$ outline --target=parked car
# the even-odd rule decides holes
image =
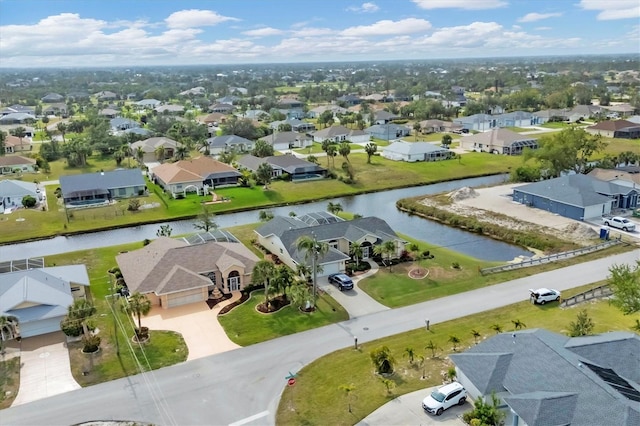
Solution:
[[[536,289],[538,290],[529,289],[530,293],[530,299],[532,303],[537,304],[544,304],[547,302],[555,301],[559,301],[561,293],[558,290],[543,288]]]
[[[340,291],[353,289],[354,285],[350,277],[345,274],[341,273],[337,273],[335,274],[331,274],[328,278],[329,282],[336,286]]]
[[[467,392],[465,388],[458,382],[454,382],[440,387],[432,391],[430,395],[425,398],[422,403],[422,406],[425,411],[431,414],[440,415],[449,408],[455,405],[462,405],[466,402]]]
[[[635,232],[635,224],[627,218],[616,216],[612,217],[603,219],[604,225],[630,232]]]

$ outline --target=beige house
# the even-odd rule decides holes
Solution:
[[[165,309],[186,304],[206,301],[216,288],[224,294],[242,290],[251,283],[251,274],[255,265],[260,260],[250,250],[240,243],[232,242],[213,242],[191,245],[185,242],[165,237],[160,237],[141,249],[117,255],[116,260],[130,292],[139,292],[147,296],[152,303]]]
[[[5,174],[12,174],[18,171],[21,173],[32,173],[36,171],[36,160],[29,158],[16,155],[7,155],[3,156],[0,156],[0,175]]]
[[[460,148],[468,151],[487,152],[496,154],[513,155],[520,155],[525,148],[538,149],[538,144],[537,139],[527,135],[522,135],[504,128],[495,128],[485,132],[463,137],[460,140]]]
[[[143,140],[135,142],[136,143],[131,144],[131,149],[137,159],[137,152],[138,148],[141,148],[143,152],[143,163],[155,162],[173,157],[178,144],[178,142],[172,139],[165,137],[154,137]],[[156,152],[160,146],[164,149],[164,158],[158,159]]]
[[[5,141],[5,153],[9,154],[13,153],[28,152],[32,151],[32,145],[30,139],[26,137],[21,138],[11,135],[7,135]]]
[[[201,192],[203,189],[237,185],[238,178],[242,176],[240,172],[231,166],[206,156],[202,156],[195,159],[182,160],[174,163],[165,163],[151,169],[151,179],[165,190],[170,192],[174,196],[177,194],[189,192]]]
[[[638,125],[632,122],[625,120],[608,120],[606,121],[602,121],[594,125],[590,126],[585,129],[586,132],[595,135],[600,135],[605,137],[609,137],[613,138],[617,136],[617,132],[623,129],[633,127],[637,127]]]

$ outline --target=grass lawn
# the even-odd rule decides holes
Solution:
[[[292,150],[297,153],[306,155],[311,154],[325,154],[320,143],[314,143],[310,146],[305,148],[300,148]],[[363,146],[356,144],[350,143],[349,145],[352,151],[357,150],[363,150],[364,148]]]
[[[541,127],[553,129],[562,129],[570,127],[572,124],[567,123],[563,122],[548,122],[537,126]]]
[[[10,407],[18,393],[20,381],[20,356],[6,360],[0,361],[0,410]]]
[[[534,130],[534,129],[529,128],[525,128],[514,126],[510,126],[512,127],[506,127],[506,129],[510,130],[517,133],[526,132]]]
[[[275,313],[266,315],[256,311],[255,307],[264,300],[264,291],[254,291],[249,300],[242,305],[235,308],[227,314],[219,317],[219,321],[229,338],[238,345],[246,346],[286,335],[295,333],[341,321],[348,320],[348,313],[332,298],[324,293],[320,292],[317,302],[317,310],[312,313],[302,313],[296,308],[288,306]]]
[[[346,348],[316,360],[298,372],[296,385],[285,389],[281,398],[276,418],[276,424],[333,425],[354,425],[380,406],[403,394],[442,384],[442,374],[452,365],[446,357],[451,351],[450,336],[455,335],[461,340],[459,352],[475,343],[471,331],[476,329],[484,339],[496,333],[490,328],[494,324],[500,324],[505,332],[514,329],[512,321],[519,320],[529,328],[545,328],[555,332],[566,333],[569,323],[574,321],[579,310],[586,309],[595,324],[594,333],[616,330],[628,331],[633,324],[633,319],[624,315],[605,301],[579,304],[574,308],[560,309],[556,303],[538,306],[525,302],[431,326],[429,333],[423,328],[360,345],[359,349]],[[396,362],[396,372],[389,378],[396,386],[388,394],[380,378],[373,373],[373,367],[369,355],[370,351],[383,345],[388,346]],[[352,412],[348,412],[348,401],[344,390],[339,386],[351,384],[356,387],[351,393]],[[405,348],[414,348],[418,358],[411,364],[405,353]],[[430,340],[440,348],[436,353],[436,359],[425,347]],[[420,357],[424,357],[424,362],[421,366]]]
[[[417,136],[417,141],[415,135],[407,136],[402,139],[411,142],[441,142],[443,136],[448,133],[430,133],[432,134],[423,135],[421,134]],[[450,136],[454,137],[458,135],[450,134]]]

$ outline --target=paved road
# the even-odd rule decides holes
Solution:
[[[31,425],[74,424],[95,419],[120,419],[144,421],[165,425],[174,424],[187,425],[273,425],[279,400],[288,372],[295,372],[319,357],[352,344],[354,334],[364,344],[375,339],[422,327],[426,317],[434,324],[528,299],[527,289],[544,285],[563,290],[605,279],[610,265],[635,262],[640,256],[640,249],[631,252],[560,269],[469,292],[397,309],[383,311],[331,325],[162,369],[66,393],[4,410],[0,414],[0,425]]]

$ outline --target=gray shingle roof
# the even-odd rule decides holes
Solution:
[[[605,203],[612,199],[608,195],[621,194],[626,194],[630,192],[632,188],[615,184],[616,183],[603,181],[587,175],[577,174],[564,176],[557,178],[533,183],[517,187],[513,191],[535,195],[566,204],[582,207]]]
[[[60,182],[61,188],[65,197],[75,192],[93,190],[97,189],[104,190],[129,187],[141,186],[145,186],[145,182],[142,176],[141,169],[133,169],[117,170],[106,172],[101,172],[76,175],[60,176]]]
[[[224,148],[228,146],[239,145],[252,146],[253,142],[252,141],[237,135],[221,135],[210,138],[206,140],[210,147]]]
[[[572,338],[540,329],[533,329],[496,335],[471,348],[466,353],[450,355],[452,359],[461,372],[475,384],[474,377],[486,378],[499,376],[504,365],[497,363],[481,363],[479,355],[484,355],[488,360],[490,354],[498,357],[508,353],[513,354],[501,386],[510,394],[504,396],[505,401],[530,425],[543,425],[570,424],[574,426],[609,425],[634,425],[640,415],[637,402],[629,400],[582,363],[589,362],[596,364],[609,354],[627,348],[620,357],[629,354],[637,359],[639,355],[636,350],[640,337],[632,333],[605,335],[598,337]],[[563,410],[568,413],[573,404],[571,394],[575,394],[575,409],[567,421],[558,415],[552,416],[553,411]],[[616,366],[608,366],[622,376],[622,371]],[[628,377],[624,377],[637,388],[639,384]],[[475,379],[481,386],[488,381]],[[585,349],[591,345],[596,345],[593,350]],[[476,371],[485,369],[499,371]],[[596,359],[587,359],[593,355]],[[622,369],[630,368],[623,365]]]

